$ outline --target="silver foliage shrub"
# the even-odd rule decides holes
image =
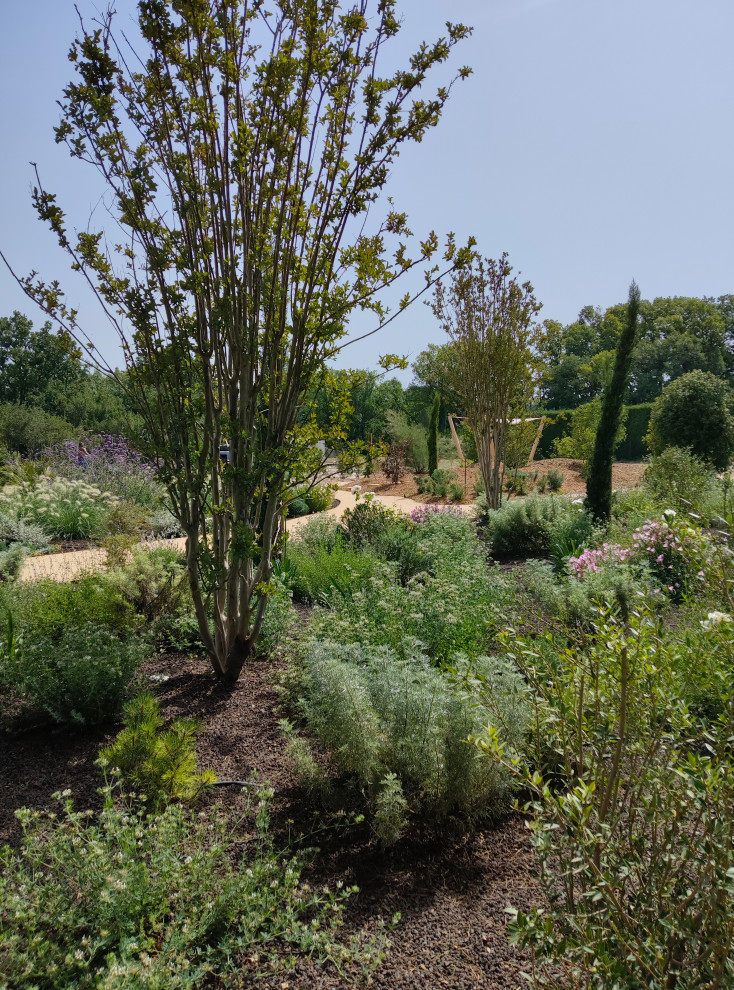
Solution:
[[[388,647],[313,641],[304,643],[297,682],[298,706],[307,729],[330,754],[339,772],[355,776],[375,816],[374,829],[384,841],[395,841],[409,816],[459,814],[494,816],[506,810],[513,788],[511,775],[489,761],[478,759],[476,751],[466,743],[468,737],[491,723],[509,750],[523,747],[528,708],[525,683],[510,664],[501,659],[481,657],[471,662],[458,655],[450,673],[433,667],[417,641],[405,643],[400,655]],[[469,683],[477,693],[470,694]]]

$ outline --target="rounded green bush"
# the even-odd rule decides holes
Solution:
[[[288,504],[288,518],[294,518],[309,514],[310,511],[307,502],[301,498],[297,498]]]
[[[60,723],[75,724],[100,724],[120,710],[132,679],[140,664],[149,652],[149,647],[137,638],[122,640],[103,626],[88,623],[80,626],[68,626],[58,640],[48,637],[21,646],[13,671],[6,671],[6,680],[14,680],[14,686]]]
[[[665,387],[653,404],[647,443],[654,455],[670,447],[689,448],[693,454],[719,470],[725,470],[734,455],[734,420],[729,410],[732,395],[726,383],[709,372],[694,371],[675,380]]]

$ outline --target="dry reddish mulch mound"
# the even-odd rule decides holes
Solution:
[[[407,472],[398,484],[393,484],[382,471],[367,477],[340,482],[340,488],[348,490],[355,484],[360,484],[363,491],[373,491],[378,494],[394,495],[413,499],[423,502],[445,502],[445,499],[419,494],[413,473]],[[583,495],[586,491],[585,481],[581,476],[581,462],[567,458],[555,458],[536,461],[522,469],[525,474],[537,471],[539,475],[547,475],[550,470],[559,470],[564,476],[561,493],[572,495]],[[613,465],[612,485],[614,489],[628,489],[640,485],[646,464],[638,462],[618,462]],[[453,469],[457,476],[457,481],[465,487],[464,505],[474,501],[473,487],[476,481],[480,479],[479,465],[473,464],[465,470],[459,467]]]
[[[401,912],[403,918],[392,935],[387,960],[373,975],[374,986],[392,990],[436,987],[460,990],[515,990],[527,986],[519,972],[529,961],[506,940],[507,905],[527,909],[538,897],[531,850],[523,818],[515,813],[497,825],[468,833],[457,826],[425,822],[388,852],[373,843],[366,825],[345,827],[315,838],[322,848],[310,871],[309,882],[357,884],[361,892],[349,900],[345,916],[345,935]],[[281,714],[273,681],[274,665],[253,662],[233,689],[215,682],[205,660],[176,655],[155,658],[144,669],[168,719],[183,715],[200,719],[204,724],[199,743],[200,766],[214,769],[221,779],[249,779],[255,774],[275,788],[272,822],[277,844],[313,826],[316,811],[291,771],[277,722]],[[120,729],[75,731],[36,726],[20,731],[16,722],[13,733],[5,733],[0,748],[0,842],[17,843],[21,835],[12,811],[21,805],[52,808],[51,792],[71,788],[77,808],[99,808],[99,773],[93,764],[100,747]],[[244,975],[240,987],[264,987],[270,990],[335,990],[346,985],[335,969],[302,959],[295,971],[260,981]],[[237,822],[244,802],[237,789],[216,789],[216,799],[232,809]]]

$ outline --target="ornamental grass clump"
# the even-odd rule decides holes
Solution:
[[[24,482],[18,485],[7,485],[0,492],[0,514],[11,515],[23,522],[39,525],[49,537],[60,539],[89,539],[101,536],[104,532],[106,516],[109,510],[117,501],[115,496],[83,481],[42,476],[33,484]]]
[[[293,689],[298,712],[306,729],[330,755],[339,772],[356,780],[374,816],[373,825],[383,843],[396,842],[411,817],[440,816],[453,812],[469,815],[495,816],[506,810],[512,793],[511,774],[480,759],[464,740],[489,721],[509,747],[522,747],[528,714],[525,685],[512,666],[496,658],[483,657],[471,662],[459,655],[450,674],[435,669],[417,642],[405,642],[402,657],[387,647],[337,644],[323,640],[304,643]],[[465,684],[480,684],[478,699],[467,692]]]

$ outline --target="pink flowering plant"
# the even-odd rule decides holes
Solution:
[[[590,574],[597,574],[604,564],[624,563],[629,559],[633,552],[631,548],[623,548],[617,545],[605,542],[598,548],[587,547],[580,555],[570,557],[567,563],[568,571],[580,580]]]
[[[428,504],[417,506],[411,513],[409,517],[411,522],[415,525],[421,525],[438,516],[451,516],[464,517],[464,512],[460,507],[452,505]]]
[[[665,521],[647,519],[633,534],[632,560],[647,563],[651,574],[664,590],[677,600],[706,583],[706,573],[712,550],[710,542],[702,532],[685,522],[679,522],[673,510],[667,510]]]

